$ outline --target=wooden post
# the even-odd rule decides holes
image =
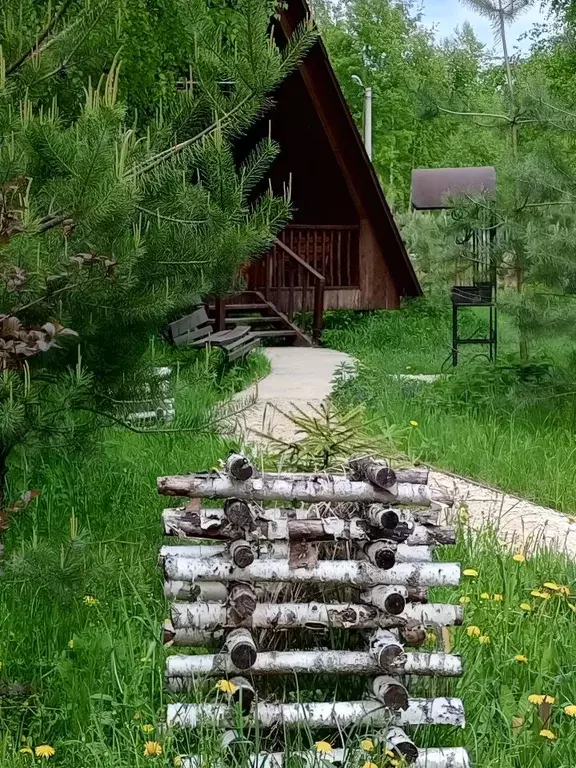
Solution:
[[[320,343],[322,337],[323,327],[324,297],[325,281],[324,277],[316,278],[314,290],[313,332],[313,340],[316,344]]]
[[[215,331],[217,332],[225,330],[226,322],[225,324],[226,310],[226,300],[222,297],[218,296],[215,300]]]

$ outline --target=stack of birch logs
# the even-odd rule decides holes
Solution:
[[[433,561],[434,546],[455,543],[455,529],[436,525],[442,502],[433,498],[426,468],[392,470],[384,461],[359,456],[349,460],[346,475],[310,474],[261,474],[244,455],[231,455],[223,471],[158,478],[159,494],[192,499],[185,507],[163,511],[164,534],[188,540],[184,546],[163,546],[160,556],[166,595],[172,598],[171,619],[164,627],[164,642],[174,646],[220,646],[216,654],[169,655],[165,682],[172,693],[193,691],[207,678],[228,678],[230,698],[213,703],[175,703],[168,706],[167,725],[196,730],[209,724],[223,729],[225,744],[231,742],[240,707],[246,725],[259,733],[275,727],[337,734],[343,747],[335,746],[329,760],[354,767],[370,760],[353,752],[359,749],[358,731],[369,732],[380,750],[415,768],[468,768],[468,755],[463,748],[419,749],[405,729],[434,724],[464,726],[463,702],[453,698],[411,698],[405,686],[409,676],[461,676],[461,657],[452,654],[411,650],[427,643],[427,629],[440,635],[444,627],[462,623],[462,606],[428,603],[428,587],[458,585],[460,565]],[[370,695],[360,700],[283,703],[261,694],[264,675],[313,675],[350,675],[367,680]],[[312,630],[330,638],[334,628],[352,630],[360,641],[360,649],[302,648],[304,637]],[[257,750],[248,759],[249,768],[286,768],[288,753]],[[310,751],[298,755],[298,765],[310,766],[318,757],[312,744]],[[184,758],[183,768],[205,768],[201,755]],[[225,499],[221,508],[202,508],[200,499]],[[261,639],[272,635],[278,641],[272,648]],[[346,744],[347,729],[357,734]]]

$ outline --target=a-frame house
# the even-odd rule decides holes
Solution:
[[[292,322],[295,311],[306,310],[314,312],[314,336],[319,337],[323,311],[338,309],[393,309],[399,307],[401,297],[419,296],[421,290],[404,244],[331,65],[323,41],[318,39],[298,69],[283,82],[273,96],[276,105],[250,131],[245,140],[251,145],[270,132],[280,145],[280,153],[272,168],[270,181],[274,190],[280,194],[290,180],[294,212],[293,220],[279,236],[276,246],[250,266],[246,276],[246,293],[220,304],[216,319],[219,329],[237,322],[239,313],[245,315],[242,322],[249,324],[256,312],[273,319],[265,336],[281,336],[283,331],[291,332],[296,342],[307,343]],[[306,0],[290,0],[274,22],[278,42],[281,46],[309,16]],[[263,329],[266,321],[261,317],[254,329]]]

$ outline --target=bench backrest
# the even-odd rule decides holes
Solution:
[[[185,345],[192,341],[204,338],[208,336],[212,333],[212,325],[204,307],[202,307],[172,323],[168,326],[170,335],[174,344],[179,345]]]

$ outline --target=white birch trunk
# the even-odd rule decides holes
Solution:
[[[366,592],[361,594],[360,599],[365,602],[370,604],[387,613],[398,616],[404,612],[406,608],[406,603],[408,596],[408,591],[405,587],[397,586],[378,586],[372,588]]]
[[[198,498],[236,498],[257,501],[278,501],[287,500],[307,502],[332,501],[336,502],[357,501],[372,503],[376,502],[387,503],[393,502],[410,505],[429,506],[432,499],[431,489],[426,485],[399,483],[397,487],[397,493],[393,495],[384,490],[376,488],[370,483],[365,481],[353,481],[343,476],[331,475],[284,475],[264,474],[242,482],[217,473],[203,475],[187,475],[159,477],[157,481],[158,492],[162,495]]]
[[[407,483],[423,485],[428,484],[429,476],[429,471],[427,468],[419,467],[410,467],[406,468],[394,469],[398,483]]]
[[[406,763],[412,764],[418,759],[418,749],[413,742],[401,728],[395,727],[390,729],[386,735],[386,749],[391,751],[401,756]]]
[[[229,592],[227,585],[221,582],[216,581],[212,582],[209,581],[201,582],[166,581],[164,584],[164,595],[169,598],[174,598],[189,601],[200,601],[208,603],[224,603],[228,600]]]
[[[367,652],[351,651],[319,650],[315,651],[285,651],[259,652],[250,674],[259,675],[326,674],[335,675],[377,675],[382,672],[382,668],[373,656]],[[214,677],[233,675],[241,672],[231,661],[228,654],[219,653],[212,655],[172,655],[167,658],[166,667],[166,679],[169,690],[179,692],[188,688],[196,679],[207,676]],[[404,675],[455,677],[461,676],[463,670],[461,658],[452,654],[410,652],[403,655],[401,648],[402,656],[389,669],[389,673]]]
[[[282,726],[286,727],[329,728],[343,728],[361,725],[385,728],[395,725],[400,726],[446,725],[465,727],[465,718],[462,700],[453,698],[438,698],[434,699],[410,699],[407,709],[392,713],[378,701],[323,702],[275,704],[261,703],[257,705],[251,718],[263,728]],[[236,724],[236,714],[234,708],[224,704],[169,704],[167,708],[167,725],[195,728],[203,724],[232,727]]]
[[[454,527],[448,526],[432,526],[416,524],[415,528],[406,541],[406,544],[410,546],[419,545],[450,545],[456,543],[456,532]]]
[[[380,488],[387,490],[393,494],[397,485],[397,478],[395,473],[384,460],[379,460],[369,457],[357,456],[349,459],[348,464],[348,468],[351,478],[355,480],[365,480]]]
[[[332,763],[349,766],[355,764],[350,760],[354,753],[349,750],[341,749],[336,749],[328,755],[319,755],[314,751],[298,753],[263,753],[248,755],[246,764],[247,768],[285,768],[285,764],[294,764],[294,758],[300,760],[303,768],[319,768],[325,764]],[[417,759],[409,765],[413,768],[470,768],[469,758],[466,749],[459,747],[450,748],[434,748],[419,750]],[[212,756],[193,756],[182,758],[182,768],[228,768],[229,764],[223,759],[215,761]],[[366,761],[365,753],[359,760],[359,765]]]
[[[180,557],[192,559],[206,559],[214,557],[226,558],[228,547],[224,544],[209,545],[201,544],[191,544],[180,546],[162,546],[160,550],[159,563],[161,566],[166,557]],[[287,542],[277,542],[259,541],[252,544],[258,558],[281,559],[287,559],[289,556],[289,546]],[[418,552],[431,551],[429,548],[421,547],[410,548],[410,552],[404,553],[409,557],[413,548]],[[420,557],[416,560],[426,560],[426,557]],[[413,561],[407,559],[406,562]]]
[[[388,570],[382,570],[367,562],[343,560],[339,561],[321,561],[311,568],[290,568],[288,561],[278,560],[257,560],[247,567],[240,569],[228,562],[214,559],[192,559],[177,557],[165,557],[164,566],[165,575],[168,580],[185,581],[210,581],[219,580],[226,581],[312,583],[344,584],[359,586],[393,585],[428,586],[458,586],[460,579],[460,566],[455,563],[405,563],[399,564]]]
[[[396,562],[401,563],[426,562],[433,562],[433,548],[430,546],[426,546],[410,545],[405,543],[403,544],[398,544],[396,551]]]

